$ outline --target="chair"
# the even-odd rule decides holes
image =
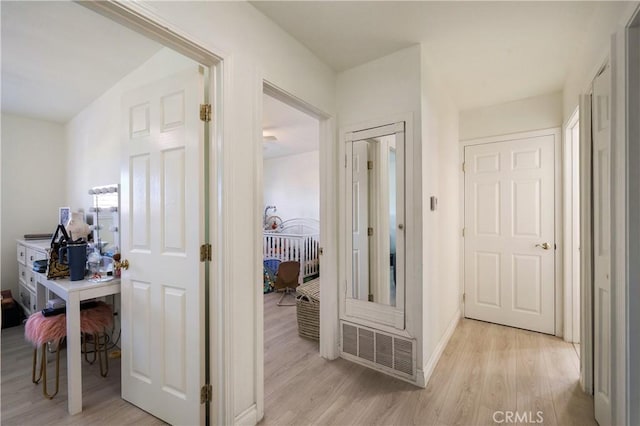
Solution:
[[[298,280],[300,272],[300,262],[296,261],[281,262],[278,268],[275,285],[274,286],[277,292],[282,290],[283,293],[280,299],[277,303],[278,306],[296,306],[296,303],[287,304],[281,303],[287,294],[294,293],[299,284]]]

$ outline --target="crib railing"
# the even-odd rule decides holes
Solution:
[[[296,261],[300,262],[301,268],[299,280],[301,284],[305,278],[319,274],[319,234],[296,234],[274,233],[265,232],[263,236],[263,259],[278,259],[282,262],[287,261]]]

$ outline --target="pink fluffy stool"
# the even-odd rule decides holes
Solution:
[[[59,363],[61,344],[66,335],[66,314],[45,317],[41,312],[36,312],[28,318],[25,327],[25,338],[33,344],[34,348],[32,375],[32,382],[36,384],[43,380],[43,395],[50,400],[59,392]],[[98,302],[96,307],[80,310],[81,332],[85,335],[84,344],[85,358],[88,362],[86,346],[88,336],[92,336],[94,347],[94,360],[89,362],[94,363],[97,356],[100,364],[101,375],[105,378],[108,373],[107,340],[105,330],[113,325],[113,314],[110,306],[103,302]],[[55,391],[52,395],[47,392],[46,345],[52,341],[56,346],[56,380]],[[37,355],[38,348],[41,348],[41,361],[39,375],[36,379]],[[104,367],[102,358],[104,352]]]

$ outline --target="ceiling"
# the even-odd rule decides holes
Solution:
[[[69,2],[12,2],[2,1],[1,13],[2,93],[2,112],[31,117],[61,123],[65,123],[116,83],[160,50],[162,46],[75,3]]]
[[[597,25],[600,14],[627,7],[624,2],[522,1],[503,2],[461,1],[438,2],[354,1],[255,1],[251,3],[338,72],[351,68],[417,43],[424,43],[431,65],[439,74],[457,106],[461,110],[500,103],[558,91],[562,89],[571,65],[582,48],[581,42],[590,26]]]
[[[268,95],[263,95],[263,136],[267,136],[263,143],[263,155],[265,159],[294,155],[317,150],[319,149],[319,124],[318,120]],[[275,141],[268,137],[276,137]]]

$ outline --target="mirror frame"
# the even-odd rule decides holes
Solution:
[[[344,139],[345,161],[345,178],[344,182],[345,194],[344,204],[345,234],[345,272],[344,311],[345,319],[360,319],[374,323],[381,324],[400,330],[405,330],[405,295],[406,289],[405,270],[406,230],[405,203],[406,181],[406,150],[405,121],[400,121],[392,124],[346,133]],[[352,235],[353,223],[352,176],[349,172],[353,169],[352,149],[348,149],[357,141],[381,137],[390,135],[396,135],[397,187],[402,190],[397,191],[396,231],[396,306],[391,306],[352,298],[353,278],[353,263],[352,259],[353,241]]]
[[[93,217],[93,225],[92,227],[94,244],[98,244],[101,239],[100,234],[101,230],[112,233],[115,241],[111,243],[111,247],[106,248],[118,247],[117,253],[121,251],[120,230],[120,188],[119,184],[112,184],[114,185],[99,186],[91,188],[88,192],[92,197],[93,203],[89,210]],[[96,199],[102,195],[109,194],[115,192],[117,199],[117,206],[113,206],[102,208]],[[100,222],[100,218],[105,218],[110,216],[112,221],[111,229],[105,230]],[[100,252],[103,256],[106,252],[101,248]]]

